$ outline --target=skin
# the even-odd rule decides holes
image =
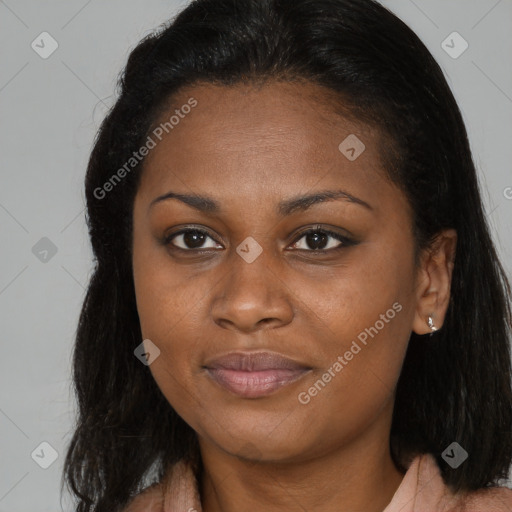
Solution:
[[[422,253],[419,266],[415,266],[411,211],[403,193],[387,179],[379,155],[383,138],[377,130],[333,113],[325,90],[314,84],[270,82],[262,86],[197,84],[179,92],[159,121],[164,121],[192,96],[199,103],[147,156],[133,211],[133,267],[137,305],[143,334],[162,351],[149,368],[170,405],[198,433],[204,470],[200,492],[204,512],[309,510],[314,511],[383,511],[404,477],[390,457],[389,438],[395,390],[411,331],[426,335],[429,314],[441,329],[448,303],[456,237],[452,229],[441,233],[431,251]],[[207,360],[234,350],[274,351],[312,368],[304,377],[266,397],[249,399],[232,394],[210,379],[203,367]],[[298,394],[307,390],[348,350],[359,334],[378,320],[396,302],[403,307],[308,404],[300,404]],[[345,199],[327,200],[282,217],[275,210],[281,200],[319,191],[341,189],[366,202],[371,209]],[[355,245],[345,245],[329,237],[326,255],[315,254],[315,241],[301,235],[318,224],[358,241]],[[209,196],[220,204],[220,212],[201,212],[175,198],[149,204],[168,191]],[[179,234],[166,246],[161,239],[185,227],[206,229],[202,255]],[[355,161],[348,160],[337,147],[349,134],[356,134],[367,148]],[[235,249],[248,237],[255,239],[263,252],[250,264]],[[190,252],[172,251],[175,246]]]

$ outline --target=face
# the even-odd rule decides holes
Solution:
[[[173,105],[154,125],[164,122],[192,97],[198,103],[172,127],[148,154],[133,211],[133,267],[137,304],[143,335],[161,350],[149,367],[160,389],[177,413],[198,433],[201,440],[234,455],[256,456],[266,460],[297,461],[349,445],[370,428],[380,428],[383,438],[388,437],[395,390],[416,309],[416,274],[411,212],[403,193],[386,178],[380,157],[381,137],[376,130],[333,114],[323,90],[314,84],[269,83],[259,87],[242,85],[227,87],[198,84],[175,95]],[[172,193],[187,197],[161,197]]]

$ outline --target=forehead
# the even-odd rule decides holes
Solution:
[[[177,186],[204,191],[233,189],[238,195],[253,196],[273,188],[281,191],[292,188],[302,191],[321,181],[323,185],[344,183],[354,187],[371,186],[384,179],[380,151],[382,135],[378,130],[343,114],[343,105],[333,91],[312,83],[268,82],[259,85],[241,84],[230,86],[199,84],[185,88],[173,96],[153,124],[153,129],[169,121],[171,115],[181,113],[175,124],[163,134],[146,158],[140,187],[143,193],[148,193],[148,199]],[[345,153],[353,144],[358,153],[365,148],[355,160],[348,159]],[[180,110],[192,98],[198,103],[193,109]]]

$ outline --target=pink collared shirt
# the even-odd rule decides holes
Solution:
[[[439,468],[433,456],[428,453],[415,458],[412,462],[390,503],[386,507],[382,512],[512,512],[512,489],[504,487],[495,487],[467,493],[453,494],[443,482]],[[174,466],[166,490],[162,484],[156,484],[146,489],[132,500],[123,512],[202,512],[201,504],[196,479],[190,467],[181,462]]]

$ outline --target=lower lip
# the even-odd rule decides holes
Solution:
[[[239,396],[246,398],[254,398],[266,396],[280,388],[296,381],[310,371],[309,369],[292,370],[288,369],[273,369],[257,371],[242,371],[223,368],[208,368],[207,372],[209,376],[224,388]]]

